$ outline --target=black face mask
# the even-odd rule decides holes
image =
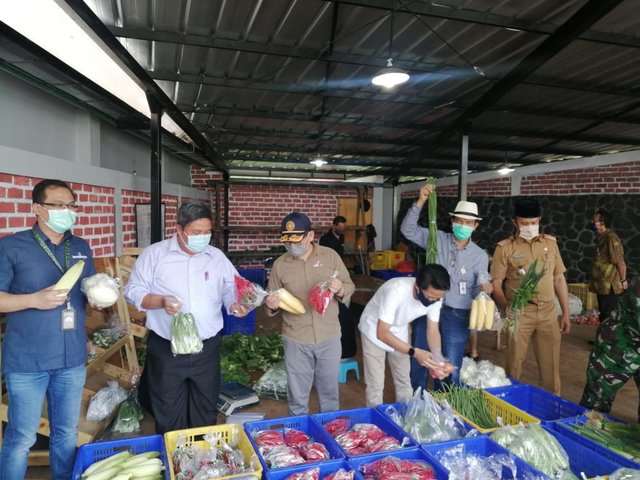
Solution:
[[[426,297],[420,288],[416,286],[416,296],[423,306],[428,307],[435,303],[439,301],[440,300],[431,300]]]

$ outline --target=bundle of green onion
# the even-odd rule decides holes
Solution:
[[[487,401],[483,391],[478,389],[469,389],[465,387],[443,384],[443,391],[433,395],[439,400],[446,401],[452,410],[481,428],[486,429],[497,427],[496,419],[491,415]]]
[[[426,183],[432,186],[433,188],[427,200],[428,208],[428,242],[426,254],[426,264],[432,264],[437,263],[438,257],[437,232],[437,201],[435,189],[436,181],[434,177],[430,177],[426,179]]]
[[[509,331],[514,335],[517,325],[517,317],[529,302],[533,296],[538,293],[537,287],[539,282],[546,273],[546,269],[542,268],[538,273],[537,268],[538,261],[536,258],[531,264],[525,274],[519,287],[513,289],[514,293],[509,307],[510,311],[506,319],[506,323],[509,327]]]
[[[587,413],[587,421],[584,423],[575,423],[569,425],[575,432],[606,447],[627,458],[629,458],[637,462],[640,461],[640,424],[626,424],[610,420],[606,418],[600,413],[594,411]]]

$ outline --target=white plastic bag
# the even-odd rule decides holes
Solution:
[[[90,305],[100,308],[105,308],[110,307],[115,304],[120,294],[120,290],[118,280],[104,273],[98,273],[94,275],[81,280],[81,291],[86,295]]]
[[[128,391],[120,386],[116,381],[109,381],[106,387],[101,389],[91,398],[87,412],[86,419],[90,421],[104,421],[123,401],[127,399]]]

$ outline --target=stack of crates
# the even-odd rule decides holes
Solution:
[[[569,293],[577,297],[582,301],[583,311],[598,310],[597,296],[594,292],[589,292],[589,283],[572,283],[568,285],[568,289]]]
[[[398,272],[396,269],[399,264],[404,261],[405,253],[401,251],[386,250],[384,251],[375,251],[371,266],[372,275],[385,281],[392,278],[400,277],[415,276],[415,272]]]

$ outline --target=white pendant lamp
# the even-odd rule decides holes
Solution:
[[[391,89],[408,81],[410,77],[408,73],[401,69],[393,67],[392,49],[393,41],[393,12],[390,13],[390,19],[389,55],[386,67],[379,71],[371,80],[372,84],[379,86],[385,89]]]

